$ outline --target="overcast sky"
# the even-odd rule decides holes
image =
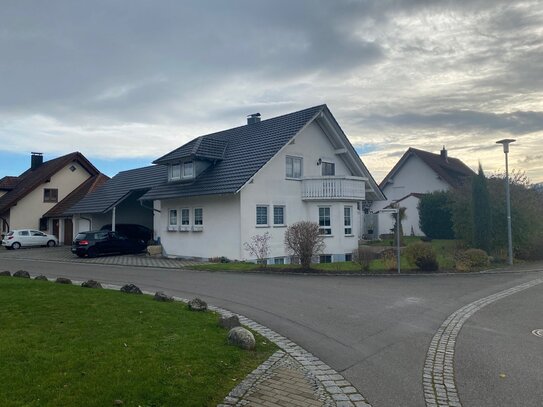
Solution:
[[[487,173],[504,169],[504,155],[496,140],[515,137],[510,156],[511,168],[525,171],[533,182],[543,182],[543,1],[480,0],[434,1],[415,0],[395,1],[159,1],[3,1],[0,16],[0,176],[19,174],[29,163],[29,151],[45,152],[47,159],[79,149],[104,172],[113,176],[117,171],[143,165],[199,135],[244,124],[246,115],[257,111],[267,118],[326,102],[377,181],[381,180],[409,146],[437,152],[445,145],[450,153],[475,169],[480,160]]]

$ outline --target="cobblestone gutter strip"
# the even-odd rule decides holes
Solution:
[[[527,289],[536,285],[543,283],[543,277],[491,295],[471,303],[457,310],[446,319],[433,337],[426,357],[423,374],[423,387],[426,406],[431,407],[441,406],[448,407],[461,407],[462,405],[458,396],[454,372],[454,355],[457,336],[465,322],[476,312],[488,305],[503,298]]]

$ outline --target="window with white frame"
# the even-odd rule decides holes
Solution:
[[[319,207],[319,231],[321,235],[330,235],[332,234],[331,229],[331,208],[329,207]]]
[[[194,225],[202,226],[203,224],[203,208],[195,208],[194,211]]]
[[[345,206],[344,209],[344,234],[347,235],[352,235],[352,207],[350,206]]]
[[[170,209],[169,212],[169,226],[177,226],[177,210],[175,209]]]
[[[179,164],[172,164],[170,167],[170,179],[173,180],[179,180],[181,177],[181,165]]]
[[[334,176],[335,174],[335,164],[336,163],[323,161],[322,164],[322,176]]]
[[[319,258],[319,263],[331,263],[332,261],[332,255],[320,255]]]
[[[283,257],[277,257],[275,258],[274,259],[274,264],[281,265],[285,264],[285,258]]]
[[[256,225],[259,226],[268,226],[268,206],[266,205],[257,205],[256,208]]]
[[[285,225],[285,206],[281,205],[277,205],[273,207],[273,224],[276,226],[280,226]]]
[[[190,210],[187,208],[182,208],[181,211],[181,225],[184,226],[190,225]]]
[[[182,177],[185,178],[193,178],[194,174],[194,165],[192,161],[190,162],[184,162],[183,165]]]
[[[298,179],[302,177],[302,164],[303,160],[302,157],[287,156],[286,159],[286,176],[287,178],[291,178]]]

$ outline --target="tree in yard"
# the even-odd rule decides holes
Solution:
[[[434,239],[453,239],[454,237],[452,216],[448,193],[444,191],[438,191],[426,194],[420,197],[418,206],[419,218],[419,225],[423,233],[428,237]]]
[[[491,249],[492,244],[491,225],[491,212],[490,197],[487,183],[487,179],[483,171],[481,164],[479,166],[478,175],[473,179],[472,186],[472,204],[473,226],[473,243],[475,247],[484,250],[488,253]]]
[[[270,250],[269,242],[271,237],[268,231],[265,234],[252,236],[250,242],[245,242],[244,245],[245,250],[249,252],[250,255],[255,257],[262,268],[266,264],[266,260],[268,257]]]
[[[314,256],[324,251],[325,245],[323,237],[320,233],[318,223],[307,221],[301,221],[293,224],[287,228],[284,238],[284,243],[288,252],[299,258],[303,269],[310,269],[311,260]]]
[[[390,205],[394,208],[399,210],[399,219],[400,221],[399,226],[400,244],[404,246],[404,242],[403,221],[408,218],[407,217],[406,212],[406,208],[404,207],[399,207],[399,204],[395,204],[396,206]],[[397,223],[398,217],[397,213],[391,213],[390,215],[394,221],[394,225],[392,230],[391,228],[391,230],[394,236],[394,241],[396,241],[397,237],[398,230],[397,229]]]

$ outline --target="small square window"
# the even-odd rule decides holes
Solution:
[[[194,169],[193,162],[186,162],[184,163],[183,164],[183,178],[192,178],[194,175]]]
[[[201,208],[195,208],[194,211],[194,225],[203,225],[203,209]]]
[[[322,175],[325,176],[334,176],[335,174],[335,163],[329,162],[324,162],[323,160],[322,165]]]
[[[319,262],[322,263],[331,263],[332,261],[332,256],[330,255],[321,255],[319,258]]]
[[[273,220],[274,220],[273,224],[276,225],[284,225],[285,223],[284,215],[285,207],[283,206],[274,206],[273,209]]]
[[[302,177],[302,162],[303,162],[301,157],[297,157],[287,156],[286,159],[286,177],[289,178],[293,178],[298,179]]]
[[[263,226],[267,226],[268,224],[268,206],[262,205],[260,205],[256,207],[256,225]]]
[[[73,165],[72,164],[69,168],[71,172],[74,172],[77,168]]]
[[[190,225],[190,211],[188,208],[184,208],[182,209],[181,210],[181,225],[183,226]]]
[[[171,167],[170,179],[173,180],[179,180],[181,177],[181,165],[179,164],[172,164]]]
[[[346,253],[345,256],[345,261],[352,261],[352,253]]]
[[[46,202],[58,202],[58,189],[46,189],[48,188],[44,189],[44,196],[43,201]]]

